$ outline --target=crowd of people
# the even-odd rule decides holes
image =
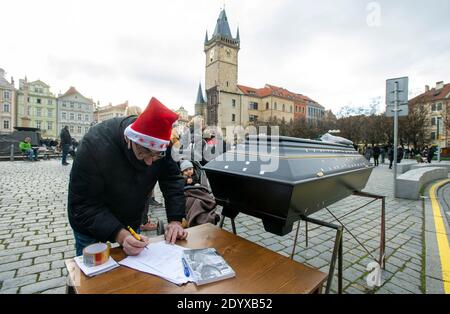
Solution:
[[[372,146],[368,145],[358,151],[369,161],[373,158],[375,167],[380,165],[380,157],[381,159],[381,164],[385,164],[386,156],[389,161],[389,169],[392,169],[394,158],[394,146],[390,144],[386,145],[376,145]],[[421,148],[416,149],[411,147],[405,148],[400,144],[397,149],[397,163],[401,163],[402,159],[414,159],[421,163],[425,162],[427,163],[431,163],[436,154],[437,147],[433,146],[425,146]]]

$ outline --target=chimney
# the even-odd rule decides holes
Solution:
[[[436,85],[436,90],[440,90],[444,88],[444,81],[439,81],[441,82],[437,82]]]
[[[11,75],[11,86],[12,84],[14,88],[14,86],[15,82],[13,77]]]
[[[425,85],[425,92],[429,92],[430,90],[430,86],[429,85]]]

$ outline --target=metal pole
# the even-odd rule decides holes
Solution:
[[[14,161],[14,144],[11,144],[10,153],[10,161]]]
[[[394,92],[395,96],[394,105],[394,154],[393,159],[394,157],[394,198],[396,197],[397,187],[396,188],[397,174],[397,161],[398,147],[397,149],[398,143],[398,91],[399,93],[398,86],[398,82],[395,82],[395,88]]]

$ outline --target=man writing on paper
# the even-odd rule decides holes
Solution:
[[[69,220],[74,232],[77,256],[81,255],[84,247],[97,242],[118,242],[128,255],[138,255],[148,243],[148,238],[142,236],[143,241],[138,241],[126,229],[127,225],[137,230],[141,223],[141,218],[145,207],[146,199],[158,181],[165,200],[168,223],[165,235],[166,241],[173,243],[178,239],[186,239],[187,233],[182,227],[181,222],[185,215],[184,180],[171,156],[170,138],[173,124],[179,117],[153,97],[146,109],[137,119],[135,116],[111,119],[92,127],[84,137],[78,149],[70,177],[68,203],[68,212]]]

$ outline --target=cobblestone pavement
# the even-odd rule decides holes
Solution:
[[[0,162],[0,293],[65,293],[66,273],[63,260],[74,257],[74,239],[66,216],[67,190],[70,167],[62,167],[57,160],[33,163],[25,162]],[[344,232],[344,288],[346,293],[422,293],[425,288],[422,284],[424,263],[423,226],[423,212],[421,202],[392,199],[392,174],[385,165],[374,170],[365,191],[387,196],[386,207],[386,269],[382,275],[383,284],[380,288],[370,289],[366,284],[367,265],[379,256],[380,201],[374,203],[350,216],[346,217],[343,221],[352,233],[366,246],[373,258],[352,238],[348,232]],[[302,222],[295,260],[304,263],[328,273],[334,242],[335,232],[321,227],[314,230],[315,226],[310,226],[309,239],[309,247],[305,245],[305,226]],[[283,237],[278,237],[264,231],[261,221],[252,217],[241,214],[236,221],[238,235],[286,256],[291,255],[295,232]],[[369,200],[352,196],[330,207],[332,212],[339,217],[363,204]],[[333,222],[333,217],[323,209],[312,217],[329,222]],[[155,208],[151,212],[154,218],[165,219],[164,210]],[[337,277],[333,283],[333,292],[337,291]],[[157,200],[162,201],[159,191],[156,192]],[[230,224],[225,223],[225,228],[230,230]]]

